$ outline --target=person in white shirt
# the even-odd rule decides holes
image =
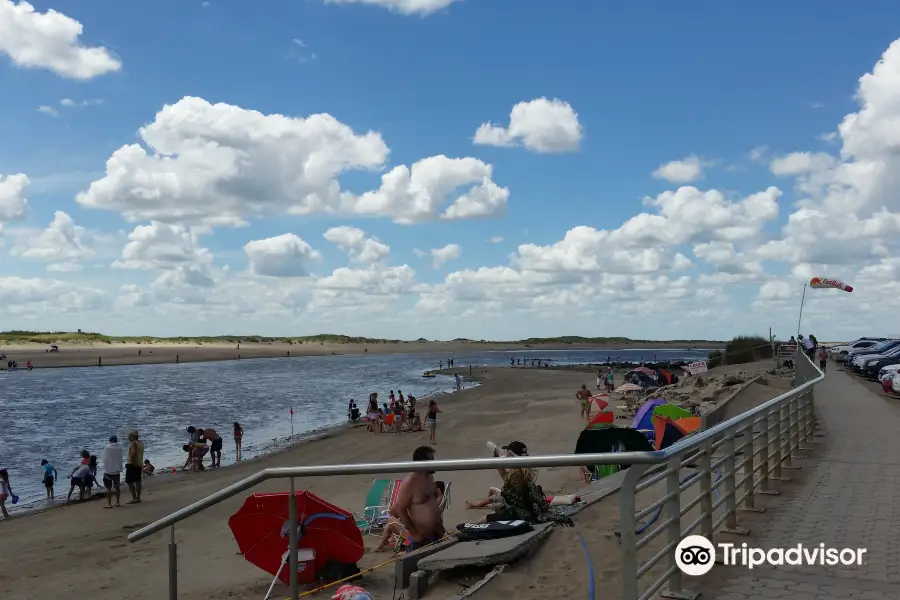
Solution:
[[[106,490],[107,504],[104,508],[113,508],[112,502],[113,490],[114,488],[116,502],[114,507],[120,507],[120,493],[121,476],[123,461],[123,451],[117,440],[117,436],[114,435],[109,438],[109,443],[102,452],[101,457],[101,464],[104,471],[103,479],[103,483]]]

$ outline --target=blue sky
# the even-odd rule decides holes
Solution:
[[[27,175],[28,217],[4,223],[0,281],[5,281],[10,327],[71,329],[73,320],[115,333],[218,333],[237,311],[245,333],[305,334],[328,330],[395,337],[521,337],[572,334],[648,337],[726,337],[746,331],[791,331],[804,278],[812,274],[876,282],[856,296],[818,293],[808,315],[819,339],[877,333],[884,298],[896,297],[884,273],[897,274],[895,230],[839,232],[819,244],[855,248],[847,257],[822,256],[803,232],[784,229],[799,200],[808,201],[822,219],[844,222],[828,189],[856,186],[845,172],[851,164],[891,165],[892,145],[845,153],[865,131],[833,133],[846,116],[860,110],[858,79],[873,68],[897,36],[900,19],[894,2],[873,1],[856,11],[831,3],[630,3],[626,6],[570,0],[536,1],[459,0],[428,14],[403,14],[404,0],[272,2],[33,2],[35,13],[55,10],[84,27],[76,42],[57,31],[28,28],[19,2],[0,0],[0,56],[0,175]],[[344,209],[248,217],[249,226],[190,230],[209,223],[156,213],[153,218],[191,238],[209,257],[134,259],[129,269],[113,268],[135,226],[150,225],[147,211],[128,219],[120,185],[99,209],[74,200],[106,174],[106,160],[124,144],[147,144],[137,132],[163,108],[189,96],[261,113],[298,118],[325,112],[361,135],[374,130],[389,150],[383,164],[339,173],[340,188],[356,196],[379,187],[381,174],[431,156],[471,157],[491,166],[490,179],[509,194],[504,208],[486,218],[426,219],[411,225],[397,224],[395,212],[364,216]],[[641,200],[684,186],[721,191],[727,204],[777,185],[777,217],[760,219],[755,234],[724,239],[720,223],[669,243],[621,237],[554,247],[576,226],[613,231],[637,214],[659,212]],[[542,98],[561,100],[576,114],[581,133],[574,147],[558,153],[472,143],[481,123],[509,126],[512,106]],[[53,35],[67,44],[102,49],[122,66],[78,80],[53,63]],[[388,261],[353,261],[322,234],[338,226],[356,227],[390,247]],[[30,243],[53,219],[62,210],[75,222],[82,252],[27,251]],[[308,252],[295,244],[271,251],[296,266],[273,273],[250,263],[245,244],[293,233],[310,247]],[[690,259],[689,268],[609,269],[615,251],[634,254],[643,250]],[[717,240],[729,244],[744,265],[727,281],[708,279],[724,269],[697,256],[695,246]],[[897,202],[858,189],[863,196],[847,202],[863,224],[883,207],[893,216]],[[670,180],[652,175],[662,164],[695,156],[703,175]],[[797,169],[773,164],[793,152],[828,153],[838,162]],[[321,283],[341,267],[353,269],[357,288]],[[434,268],[428,251],[458,244],[459,255]],[[259,173],[240,173],[242,188],[259,195],[279,182],[256,185]],[[522,244],[533,244],[545,259],[541,269],[523,262]],[[891,100],[871,99],[876,117],[892,123]],[[203,273],[203,289],[187,290],[185,272]],[[286,295],[269,305],[255,298],[265,290]],[[563,264],[581,251],[592,268]],[[403,281],[380,291],[370,287],[393,277]],[[846,311],[851,299],[876,311]],[[383,271],[407,264],[415,275]],[[477,272],[481,267],[509,267],[511,272]],[[31,299],[24,288],[39,290],[56,290]],[[201,298],[232,298],[226,307]]]

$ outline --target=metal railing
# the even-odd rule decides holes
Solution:
[[[726,533],[748,533],[737,525],[738,508],[762,512],[754,506],[755,494],[778,494],[769,487],[772,480],[786,480],[781,469],[790,469],[795,452],[810,447],[816,425],[812,387],[825,377],[801,351],[795,358],[795,388],[748,411],[660,451],[407,462],[312,466],[265,469],[128,535],[128,542],[135,542],[169,528],[169,600],[177,600],[177,544],[175,538],[175,524],[270,479],[289,479],[290,493],[295,493],[295,479],[321,476],[437,472],[523,468],[574,467],[585,465],[629,465],[619,494],[622,591],[622,600],[648,600],[668,583],[663,598],[694,599],[698,595],[684,589],[673,551],[682,538],[698,530],[709,539],[724,523]],[[291,600],[299,597],[297,554],[298,542],[298,519],[295,502],[289,502],[289,557]],[[655,550],[654,555],[642,563],[637,554],[642,550]],[[656,498],[638,510],[640,495]],[[641,580],[654,573],[658,576],[642,590]],[[695,519],[682,527],[682,519],[694,515]],[[696,496],[687,498],[696,485],[700,487]],[[665,520],[655,524],[662,514]]]

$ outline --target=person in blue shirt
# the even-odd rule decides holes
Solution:
[[[54,466],[45,459],[42,459],[40,463],[43,469],[43,483],[45,487],[48,500],[54,500],[54,484],[58,474]]]

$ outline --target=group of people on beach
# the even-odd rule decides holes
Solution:
[[[550,359],[534,358],[529,359],[527,358],[516,358],[510,357],[510,366],[528,366],[530,360],[530,366],[533,367],[537,366],[538,368],[542,367],[549,367]]]
[[[182,470],[200,471],[205,469],[203,462],[204,457],[208,454],[210,455],[212,468],[220,467],[223,445],[223,438],[211,427],[200,428],[191,425],[185,429],[189,436],[189,441],[181,448],[188,454]],[[242,441],[244,433],[243,427],[237,422],[233,422],[233,437],[235,445],[236,461],[240,461],[242,457]]]
[[[365,417],[368,432],[377,433],[395,433],[399,435],[403,432],[420,432],[427,429],[430,434],[430,443],[436,444],[436,429],[437,415],[442,412],[436,401],[430,399],[424,421],[424,426],[420,415],[416,409],[417,399],[411,394],[404,397],[403,391],[398,389],[396,394],[391,389],[388,398],[389,402],[384,402],[379,406],[378,393],[373,391],[369,396]],[[348,417],[351,422],[355,422],[362,418],[355,400],[350,399],[348,407]]]
[[[71,503],[73,494],[78,489],[78,502],[91,499],[94,486],[105,488],[107,503],[104,508],[113,508],[112,500],[115,496],[115,507],[121,506],[121,480],[124,466],[125,482],[133,498],[127,504],[141,503],[142,483],[143,476],[153,474],[155,468],[149,460],[144,459],[144,445],[137,430],[132,430],[128,435],[129,441],[125,455],[116,435],[110,436],[108,443],[102,451],[99,458],[85,449],[80,452],[79,462],[67,476],[69,488],[65,503]],[[45,489],[47,502],[55,500],[55,484],[58,479],[58,470],[47,458],[40,460],[42,482]],[[6,490],[0,490],[0,504],[4,517],[8,516],[4,504],[7,496],[11,495],[8,473],[5,475]],[[97,480],[98,466],[103,468],[102,483]]]

